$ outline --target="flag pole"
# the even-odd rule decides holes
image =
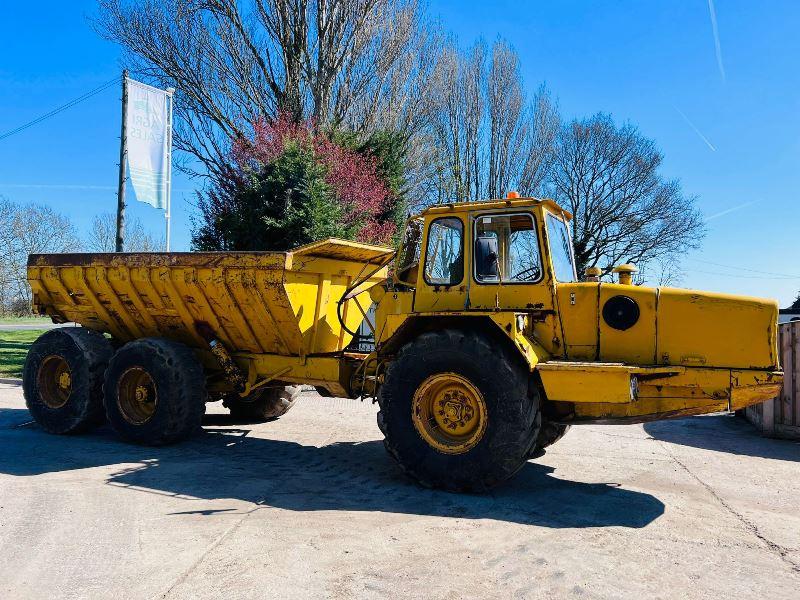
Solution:
[[[127,69],[122,72],[122,109],[119,166],[118,193],[115,252],[123,252],[124,224],[125,198],[126,169],[127,153],[127,126],[128,80],[128,71]]]
[[[168,120],[168,129],[167,154],[168,158],[167,167],[166,212],[165,210],[166,230],[166,251],[170,252],[170,231],[171,209],[172,149],[173,127],[173,105],[175,88],[168,88],[167,91],[169,101]]]

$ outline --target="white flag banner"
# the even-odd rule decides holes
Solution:
[[[169,125],[169,93],[128,78],[128,102],[126,114],[127,138],[127,152],[130,177],[137,200],[147,203],[158,209],[168,209],[169,145],[168,129]]]

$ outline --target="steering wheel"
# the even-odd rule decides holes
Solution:
[[[517,281],[529,281],[537,278],[539,274],[539,266],[533,266],[528,268],[524,269],[513,275],[511,279]]]

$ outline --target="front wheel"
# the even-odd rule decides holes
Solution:
[[[531,382],[528,369],[520,357],[502,343],[497,343],[478,333],[455,330],[443,330],[423,334],[403,347],[395,360],[389,365],[378,398],[380,408],[378,423],[385,436],[385,446],[406,473],[425,486],[455,491],[484,491],[510,478],[525,464],[538,435],[540,421],[538,389]]]

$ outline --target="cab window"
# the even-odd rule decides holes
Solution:
[[[448,286],[455,285],[461,282],[463,278],[464,262],[463,237],[463,222],[459,219],[454,217],[438,218],[431,222],[428,233],[424,273],[424,280],[430,285],[441,285]]]
[[[554,271],[555,279],[560,282],[572,282],[577,281],[577,278],[570,248],[571,241],[568,229],[564,220],[548,212],[546,219],[547,225],[547,231],[550,241],[550,248]]]
[[[475,219],[475,280],[481,283],[532,283],[540,280],[542,271],[538,237],[532,215],[525,213],[517,214],[481,215]]]

